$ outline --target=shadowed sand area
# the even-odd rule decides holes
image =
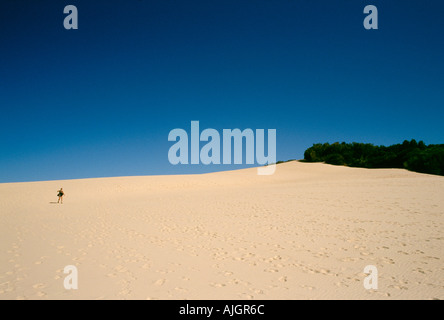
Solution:
[[[444,178],[398,170],[371,170],[293,162],[279,165],[275,176],[256,176],[256,169],[191,176],[134,177],[10,184],[0,184],[0,299],[331,299],[444,299]],[[77,266],[79,273],[79,291],[68,291],[63,288],[64,268],[67,264]],[[379,291],[368,291],[363,288],[364,268],[373,264],[379,269]],[[65,192],[64,206],[51,203],[57,201],[56,192],[61,186]]]

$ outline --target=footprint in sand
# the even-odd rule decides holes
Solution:
[[[371,253],[367,252],[361,252],[360,255],[362,256],[366,256],[373,255]]]
[[[47,294],[43,292],[38,292],[36,295],[39,297],[45,297]]]
[[[395,261],[392,259],[386,257],[383,259],[383,263],[393,265],[395,264]]]
[[[424,257],[427,259],[432,260],[440,260],[440,258],[438,257],[427,256],[428,257]]]
[[[377,294],[384,297],[391,297],[391,294],[390,293],[382,292],[371,290],[369,290],[368,293],[375,294]]]
[[[315,288],[310,286],[302,285],[301,287],[310,291],[316,290],[315,289]]]
[[[280,271],[276,269],[267,269],[263,271],[265,271],[266,272],[273,273],[277,273]]]
[[[127,295],[131,294],[131,290],[127,289],[124,290],[120,292],[119,291],[119,295]]]
[[[326,269],[321,269],[320,272],[321,274],[326,275],[332,275],[330,270]]]
[[[128,271],[127,268],[126,268],[122,266],[117,266],[115,269],[116,271],[120,273],[124,273]]]
[[[157,280],[154,284],[157,286],[163,286],[165,284],[166,280],[164,279],[161,279]]]
[[[419,268],[415,269],[414,268],[413,272],[421,273],[422,274],[426,274],[426,273],[423,269]]]
[[[344,287],[344,286],[348,287],[348,286],[340,282],[336,282],[333,284],[337,287]]]
[[[397,285],[390,285],[389,288],[393,288],[399,290],[408,290],[408,287]]]

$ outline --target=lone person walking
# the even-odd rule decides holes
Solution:
[[[62,202],[60,203],[63,204],[63,196],[65,195],[62,187],[58,192],[58,199],[59,197],[58,202],[58,203]]]

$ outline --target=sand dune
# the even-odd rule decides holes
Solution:
[[[0,184],[0,299],[331,299],[444,299],[444,178],[397,170],[368,170],[293,162],[278,166],[275,176],[256,176],[256,169],[193,176],[137,177],[9,184]],[[79,273],[79,289],[70,291],[63,289],[64,269],[68,264],[77,266]],[[379,290],[365,290],[363,285],[365,265],[375,265],[379,272]],[[60,187],[67,193],[64,205],[52,204]]]

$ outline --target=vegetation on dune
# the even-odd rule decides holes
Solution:
[[[304,158],[305,162],[323,162],[334,165],[343,165],[352,167],[373,168],[404,168],[413,171],[423,173],[439,175],[444,175],[444,145],[427,145],[422,141],[411,140],[413,141],[406,141],[402,144],[393,145],[388,147],[384,146],[376,146],[372,144],[354,143],[315,144],[310,148],[305,151]]]

